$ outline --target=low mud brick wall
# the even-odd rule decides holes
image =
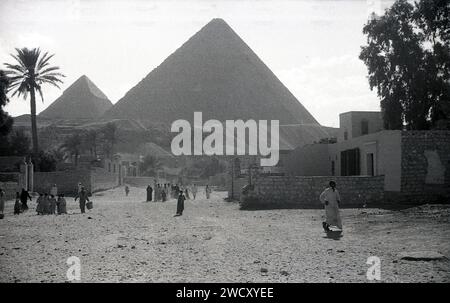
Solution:
[[[35,192],[44,193],[49,193],[51,188],[53,184],[57,184],[58,193],[70,194],[71,195],[75,194],[77,190],[77,186],[79,182],[89,190],[91,190],[91,185],[90,170],[71,170],[69,171],[41,172],[34,172],[34,184],[33,188]]]
[[[116,173],[112,173],[107,171],[107,170],[100,168],[95,168],[90,171],[90,191],[93,192],[110,189],[118,186],[119,182],[119,175]]]
[[[310,177],[300,176],[256,176],[254,179],[254,186],[253,198],[250,203],[242,203],[242,208],[278,208],[295,207],[301,208],[322,207],[319,197],[323,190],[327,187],[330,180],[336,181],[341,198],[341,207],[361,207],[365,205],[369,207],[384,203],[384,176],[376,176],[372,177],[360,176],[337,176],[333,177],[325,176]]]

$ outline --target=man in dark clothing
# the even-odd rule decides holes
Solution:
[[[147,202],[152,201],[152,196],[153,190],[151,186],[149,184],[146,190],[147,192],[147,196],[146,200]]]
[[[75,202],[79,197],[79,202],[81,213],[85,213],[86,200],[87,201],[89,201],[88,194],[84,187],[82,187],[80,192],[79,193],[75,198]]]
[[[24,211],[28,209],[28,207],[27,202],[29,198],[30,202],[32,199],[28,192],[23,187],[20,196],[20,200],[22,207],[22,211]]]
[[[184,202],[186,198],[185,197],[182,190],[181,192],[180,190],[177,203],[177,209],[175,217],[176,216],[181,216],[184,210]]]

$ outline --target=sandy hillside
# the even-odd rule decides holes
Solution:
[[[323,210],[284,210],[240,211],[237,204],[222,201],[226,193],[213,193],[211,200],[205,200],[204,194],[196,201],[186,200],[184,216],[174,218],[176,204],[174,200],[165,203],[143,202],[146,190],[132,187],[130,197],[124,197],[123,187],[93,195],[95,208],[82,216],[79,212],[78,204],[68,197],[68,215],[58,216],[37,216],[34,211],[35,203],[30,203],[30,212],[14,217],[11,200],[7,203],[5,219],[0,220],[0,282],[65,282],[67,268],[66,261],[71,255],[81,258],[81,282],[299,282],[366,282],[367,258],[372,255],[381,258],[381,277],[383,282],[450,282],[450,233],[449,206],[440,205],[427,206],[399,211],[392,211],[376,209],[343,209],[344,232],[341,238],[327,236],[322,230],[321,223]],[[425,261],[410,261],[399,258],[401,253],[427,250],[440,253],[447,257],[439,260]]]

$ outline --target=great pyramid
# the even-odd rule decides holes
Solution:
[[[228,119],[280,120],[280,124],[293,124],[298,123],[320,125],[314,118],[223,19],[213,19],[128,92],[109,110],[105,113],[104,118],[110,119],[115,118],[145,120],[153,122],[171,123],[177,119],[193,120],[193,111],[202,111],[204,120],[215,118],[221,121]]]
[[[107,97],[87,76],[84,75],[79,78],[69,87],[64,91],[62,95],[43,111],[38,115],[43,118],[60,119],[92,119],[101,117],[106,111],[112,107],[112,103]]]

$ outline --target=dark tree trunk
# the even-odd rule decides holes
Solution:
[[[39,150],[38,143],[37,120],[36,122],[36,108],[35,91],[33,87],[30,91],[30,99],[31,119],[32,140],[33,146],[33,155],[37,155]]]

